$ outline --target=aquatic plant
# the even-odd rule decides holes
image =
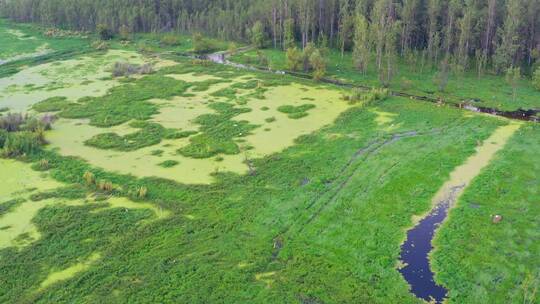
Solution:
[[[100,190],[106,192],[111,192],[114,190],[114,186],[113,183],[107,180],[99,180],[96,185],[97,185],[98,190]]]
[[[23,115],[19,113],[10,113],[7,115],[0,117],[0,144],[1,154],[5,157],[14,157],[31,153],[36,152],[40,146],[46,143],[44,134],[45,130],[50,129],[54,118],[47,115],[39,118],[33,116]]]
[[[43,143],[42,137],[37,135],[34,133],[26,131],[19,132],[11,133],[7,132],[0,136],[2,144],[0,152],[4,157],[14,157],[23,155],[35,152],[40,148]]]
[[[39,165],[40,169],[45,170],[47,170],[48,169],[50,164],[49,165],[49,160],[47,159],[42,159],[39,161]]]
[[[151,74],[113,88],[104,96],[84,98],[80,100],[78,104],[72,104],[57,114],[61,117],[68,118],[89,118],[91,125],[102,127],[108,127],[118,125],[126,122],[130,120],[147,120],[153,115],[157,113],[157,105],[146,101],[153,98],[164,99],[174,96],[182,95],[191,85],[183,81],[160,75]]]
[[[258,127],[246,121],[233,121],[232,118],[240,114],[252,111],[248,108],[238,108],[228,103],[221,102],[211,103],[209,107],[216,111],[218,114],[205,114],[196,118],[194,122],[201,125],[199,134],[190,138],[190,144],[178,150],[179,153],[187,157],[198,158],[207,158],[215,156],[218,154],[238,154],[240,150],[237,143],[232,139],[249,135],[250,131]]]
[[[144,198],[146,197],[148,192],[148,188],[144,186],[142,186],[137,189],[137,194],[138,198]]]
[[[376,102],[384,100],[389,96],[389,90],[386,88],[374,88],[367,90],[360,88],[353,88],[349,94],[344,94],[342,98],[347,101],[351,104],[361,103],[362,106],[367,106],[371,105]]]
[[[308,116],[308,115],[307,111],[316,107],[314,104],[304,104],[299,106],[287,105],[281,106],[276,109],[280,112],[287,114],[290,119],[299,119]]]
[[[150,74],[154,72],[153,67],[152,65],[148,63],[141,65],[131,64],[127,62],[116,62],[113,67],[112,73],[113,77],[120,77],[129,76],[137,74],[141,75]]]
[[[87,185],[91,185],[95,184],[95,177],[93,173],[89,171],[85,171],[84,175],[83,173],[83,178]]]
[[[141,130],[122,136],[112,132],[99,134],[85,141],[85,145],[91,146],[101,149],[110,149],[120,151],[132,151],[158,144],[164,139],[175,139],[188,137],[198,132],[195,131],[182,131],[174,129],[165,129],[161,124],[142,121],[135,121],[128,124],[134,128],[138,128]]]
[[[158,165],[164,168],[170,168],[175,166],[179,164],[179,162],[174,160],[166,160],[168,161],[164,161]]]
[[[33,105],[32,109],[38,112],[55,112],[60,111],[64,109],[70,105],[70,103],[66,97],[62,97],[58,96],[59,97],[54,97],[48,98]]]

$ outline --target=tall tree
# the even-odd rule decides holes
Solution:
[[[499,28],[500,43],[498,45],[494,59],[494,63],[497,71],[501,72],[511,67],[516,65],[517,56],[520,49],[520,30],[522,23],[522,17],[524,13],[522,0],[508,0],[507,5],[507,11],[505,20],[503,26]]]
[[[355,67],[360,71],[364,73],[367,71],[370,58],[370,50],[369,25],[367,20],[362,14],[358,13],[355,20],[355,31],[354,40],[353,59]]]

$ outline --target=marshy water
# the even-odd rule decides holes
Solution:
[[[399,271],[410,285],[412,293],[419,298],[437,303],[442,303],[448,292],[444,287],[436,283],[434,279],[434,273],[430,266],[429,256],[433,249],[432,242],[436,231],[446,218],[449,211],[469,184],[490,162],[498,151],[502,149],[508,140],[521,126],[517,123],[510,124],[500,127],[476,149],[476,153],[467,159],[465,163],[454,169],[449,179],[437,193],[432,202],[434,207],[428,214],[417,222],[416,226],[407,232],[407,238],[401,247],[400,259],[404,265]]]

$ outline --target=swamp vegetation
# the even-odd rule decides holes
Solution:
[[[459,196],[436,232],[428,258],[436,284],[445,287],[447,303],[538,303],[540,279],[540,204],[540,124],[512,120],[392,95],[390,91],[419,92],[434,89],[424,80],[433,76],[427,73],[405,88],[395,81],[381,89],[373,75],[355,73],[340,66],[339,53],[329,50],[327,74],[372,87],[368,89],[344,87],[292,76],[217,64],[187,54],[227,48],[227,43],[197,35],[133,33],[113,30],[115,38],[101,42],[95,33],[45,29],[1,20],[0,35],[9,35],[14,44],[0,44],[0,58],[17,57],[0,68],[0,303],[423,303],[401,274],[400,250],[410,230],[432,209],[439,192],[487,149],[492,152],[473,176],[468,176]],[[505,89],[497,90],[504,81],[500,76],[489,76],[473,84],[451,80],[445,91],[434,94],[449,101],[480,97],[485,104],[514,108]],[[518,88],[518,107],[537,106],[536,93],[525,83]],[[287,69],[283,50],[263,50],[271,67]],[[229,60],[246,63],[255,51],[238,51]],[[43,43],[49,43],[50,52],[33,54]],[[512,129],[502,141],[496,134]],[[494,223],[493,215],[502,215],[502,222]]]

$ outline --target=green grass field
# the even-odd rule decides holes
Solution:
[[[33,115],[55,114],[58,118],[43,135],[48,144],[14,158],[0,158],[0,303],[424,303],[413,295],[398,270],[400,247],[409,229],[432,208],[432,199],[454,171],[475,153],[498,128],[512,123],[507,119],[469,112],[453,107],[396,97],[353,103],[343,99],[351,90],[288,76],[239,69],[186,58],[170,53],[191,51],[190,37],[180,36],[178,46],[163,46],[159,36],[144,34],[127,44],[113,39],[108,50],[54,57],[27,65],[26,58],[4,74],[0,65],[0,110],[0,120],[11,112],[27,112]],[[438,282],[449,290],[447,303],[539,303],[540,295],[534,290],[540,283],[539,201],[540,128],[533,121],[524,123],[483,171],[473,179],[437,233],[431,260]],[[450,99],[481,98],[485,104],[511,108],[501,79],[494,77],[479,81],[471,75],[460,90],[454,78],[444,95]],[[365,77],[348,69],[347,57],[337,65],[339,54],[332,52],[329,75],[364,84],[378,85],[371,72]],[[113,77],[115,62],[152,65],[152,73]],[[398,79],[405,75],[415,83],[409,92],[420,93],[433,89],[430,72],[414,78],[414,73],[404,71],[392,86],[399,88]],[[519,96],[530,94],[519,106],[538,107],[537,94],[523,82]],[[274,68],[283,68],[283,53],[266,49]],[[30,51],[34,46],[23,44],[1,51],[15,55]],[[0,153],[9,145],[0,131]],[[502,223],[492,224],[492,214],[503,215]],[[82,43],[78,38],[66,38],[66,45]],[[247,61],[248,52],[234,60]],[[0,29],[12,29],[11,25],[0,23]],[[140,42],[152,48],[140,50]]]

